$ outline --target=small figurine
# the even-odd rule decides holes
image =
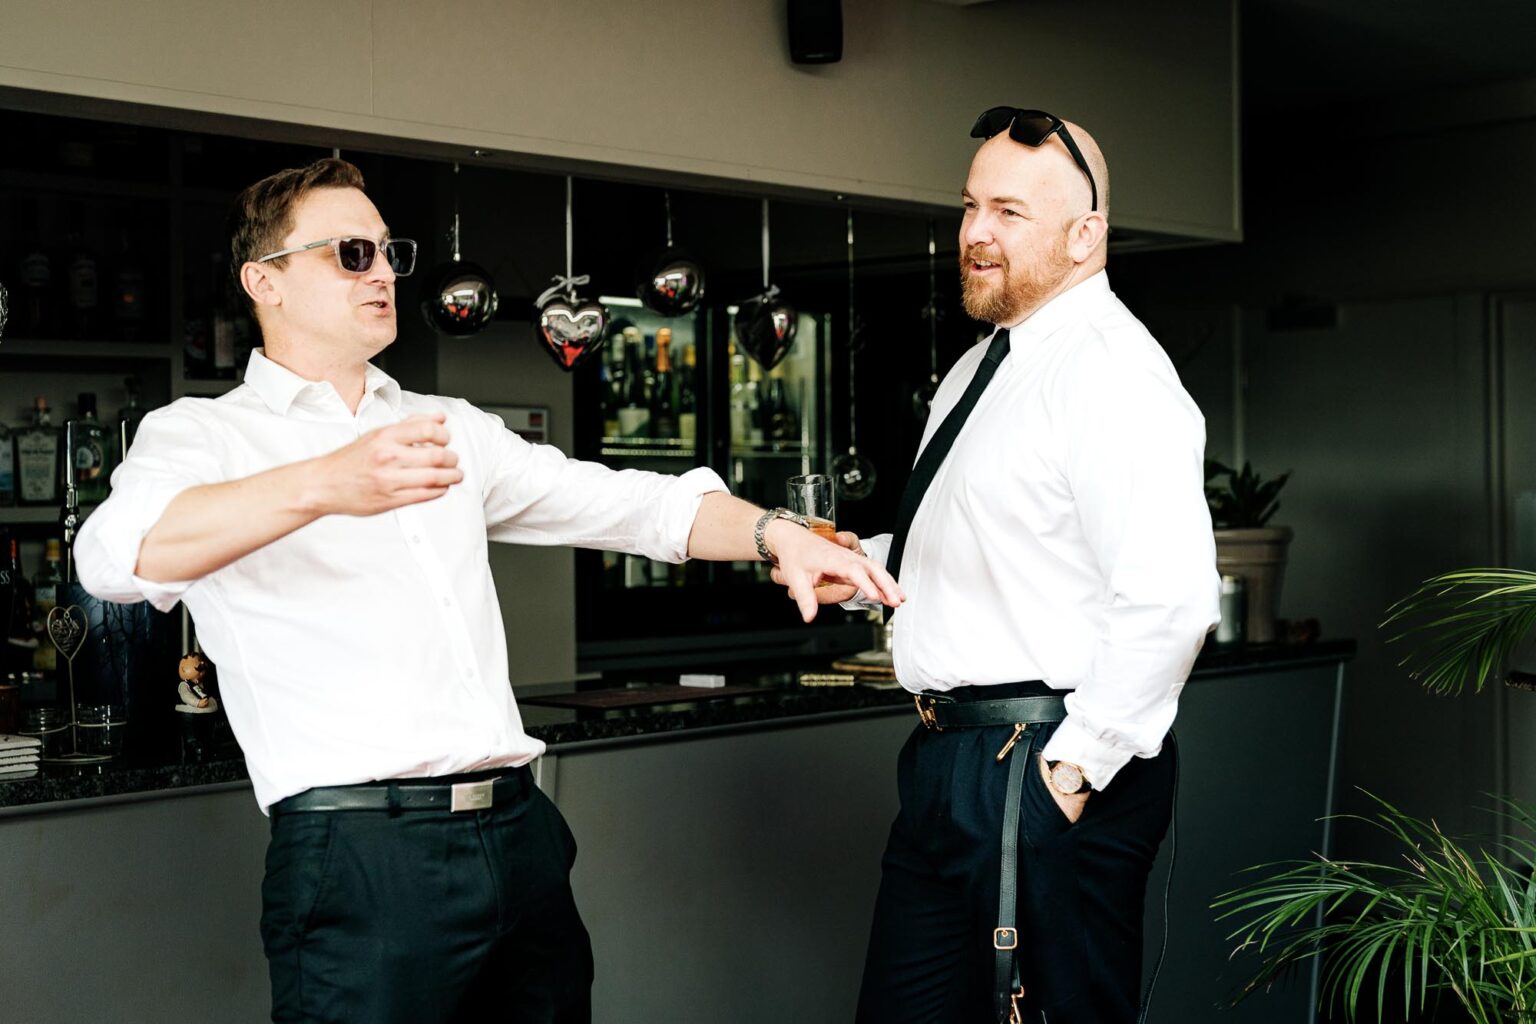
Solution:
[[[178,694],[182,705],[178,710],[193,713],[210,713],[218,710],[219,705],[217,699],[209,694],[205,688],[204,683],[211,664],[201,651],[192,651],[181,658],[178,668],[178,673],[181,680],[178,686]]]

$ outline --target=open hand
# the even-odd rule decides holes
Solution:
[[[449,488],[463,480],[457,453],[448,448],[449,436],[442,412],[415,416],[365,434],[356,441],[314,461],[310,492],[313,505],[322,514],[367,516],[443,496]]]
[[[841,603],[852,599],[859,591],[892,607],[898,607],[905,598],[897,583],[882,567],[865,557],[856,535],[845,532],[836,533],[836,543],[830,542],[788,521],[775,519],[765,531],[765,541],[779,562],[771,572],[772,580],[785,586],[798,605],[805,623],[812,621],[819,605]]]

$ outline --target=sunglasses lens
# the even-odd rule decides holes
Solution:
[[[1037,111],[1020,111],[1012,122],[1010,136],[1016,141],[1032,147],[1041,145],[1057,127],[1059,123],[1055,118]]]
[[[990,138],[1007,129],[1013,119],[1016,109],[1011,107],[995,107],[983,112],[974,124],[970,134],[974,138]]]
[[[351,273],[364,273],[371,268],[377,249],[376,243],[367,238],[344,238],[337,242],[337,252],[342,269]]]
[[[416,258],[416,242],[406,239],[393,239],[386,243],[385,249],[391,268],[397,277],[408,276],[413,271]]]

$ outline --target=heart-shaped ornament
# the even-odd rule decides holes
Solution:
[[[540,308],[537,334],[545,349],[562,369],[569,372],[601,348],[607,338],[610,316],[606,307],[596,302],[581,302],[573,296],[557,296],[545,302]]]
[[[49,638],[56,648],[68,661],[72,661],[84,645],[87,636],[88,622],[84,609],[80,605],[55,606],[47,616],[46,625]]]
[[[766,370],[772,370],[787,354],[792,346],[797,332],[798,320],[796,310],[778,296],[777,289],[774,288],[741,304],[735,318],[735,329],[739,343]]]

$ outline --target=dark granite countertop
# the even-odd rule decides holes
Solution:
[[[712,698],[706,689],[696,698],[666,704],[593,710],[552,707],[530,702],[542,697],[620,686],[638,688],[676,680],[672,673],[642,672],[596,682],[518,688],[519,703],[526,731],[560,753],[623,743],[652,742],[722,730],[768,728],[867,715],[900,713],[911,710],[910,695],[901,689],[870,686],[805,687],[797,683],[798,671],[826,671],[826,660],[735,668],[726,673],[730,685],[746,684],[759,689]],[[31,778],[0,781],[0,815],[111,802],[250,785],[239,747],[227,742],[208,746],[198,759],[183,758],[181,750],[168,750],[162,762],[136,763],[130,760],[80,767],[47,767]],[[1277,670],[1347,660],[1355,654],[1354,640],[1336,640],[1301,646],[1273,645],[1205,648],[1191,677],[1193,683],[1230,674]]]

